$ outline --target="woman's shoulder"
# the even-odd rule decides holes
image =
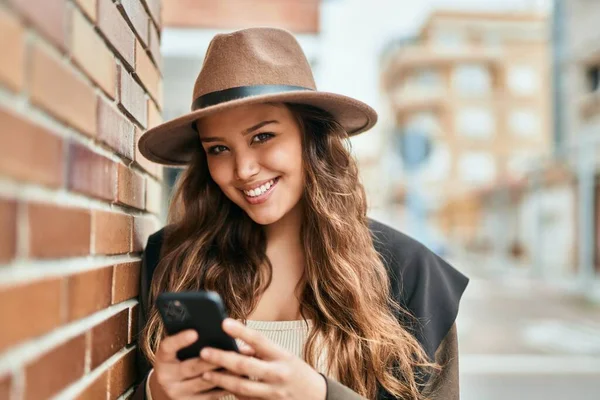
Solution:
[[[436,350],[456,319],[460,300],[469,280],[466,276],[418,241],[378,221],[370,220],[369,226],[373,239],[374,246],[389,273],[392,296],[420,322],[419,326],[415,327],[413,332],[428,354],[433,359]]]
[[[469,280],[445,260],[419,241],[395,229],[376,220],[370,219],[369,226],[373,240],[374,247],[388,270],[392,283],[399,283],[406,298],[410,298],[416,288],[416,284],[422,283],[433,275],[438,276],[447,276],[459,282],[465,283]]]
[[[375,247],[381,257],[385,257],[387,261],[395,263],[403,264],[416,257],[421,257],[430,253],[430,250],[423,244],[411,237],[383,223],[373,219],[369,219],[369,226]]]

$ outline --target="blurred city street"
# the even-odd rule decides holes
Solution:
[[[461,380],[461,399],[466,400],[525,399],[598,399],[600,392],[600,306],[573,291],[529,277],[527,270],[519,266],[503,265],[486,258],[463,255],[451,262],[470,277],[471,281],[462,301],[458,320]]]

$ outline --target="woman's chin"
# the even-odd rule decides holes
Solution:
[[[268,213],[249,213],[250,218],[256,223],[263,226],[270,225],[276,222],[281,219],[281,216],[279,215]]]
[[[284,213],[282,213],[275,207],[267,207],[255,208],[251,207],[244,210],[251,219],[256,223],[260,225],[269,225],[274,223],[278,221],[283,217]]]

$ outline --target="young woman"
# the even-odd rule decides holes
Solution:
[[[458,399],[458,366],[455,321],[459,300],[469,280],[419,243],[384,225],[366,218],[366,197],[348,147],[348,136],[368,130],[377,120],[376,112],[363,103],[345,96],[317,91],[307,60],[294,37],[284,29],[254,28],[216,36],[210,44],[194,89],[192,112],[147,131],[139,142],[140,151],[149,159],[167,165],[186,165],[172,199],[167,227],[149,237],[143,259],[140,296],[139,377],[134,398],[171,399],[301,399],[305,400],[378,399]],[[202,351],[198,358],[179,362],[175,351],[194,342],[197,336],[191,330],[167,337],[154,302],[160,292],[206,290],[219,292],[230,316],[222,328],[242,345],[240,354],[213,349]]]

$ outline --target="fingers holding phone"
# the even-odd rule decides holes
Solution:
[[[244,343],[239,344],[222,330],[222,322],[227,316],[220,296],[213,292],[198,291],[194,292],[161,293],[156,300],[156,304],[168,335],[162,339],[157,350],[154,371],[149,382],[153,400],[164,398],[207,399],[218,398],[228,393],[201,377],[205,372],[216,370],[228,375],[232,373],[200,358],[200,351],[207,346],[254,357],[255,349]],[[155,390],[161,392],[158,396],[154,396]]]
[[[202,373],[220,368],[215,365],[204,361],[198,357],[180,361],[177,356],[177,352],[193,343],[197,340],[197,333],[193,330],[186,330],[164,338],[161,342],[157,351],[154,369],[149,382],[153,400],[190,398],[205,399],[216,399],[227,394],[224,390],[219,389],[213,384],[200,377]]]
[[[217,399],[230,393],[219,388],[214,384],[201,378],[202,373],[215,370],[230,374],[219,366],[205,361],[198,357],[180,361],[177,356],[178,351],[193,343],[197,340],[197,333],[193,330],[186,330],[177,334],[165,337],[161,342],[157,351],[153,374],[150,379],[150,388],[153,400],[191,398],[200,400],[205,399]],[[255,354],[255,350],[246,344],[239,347],[240,353],[250,356]]]

